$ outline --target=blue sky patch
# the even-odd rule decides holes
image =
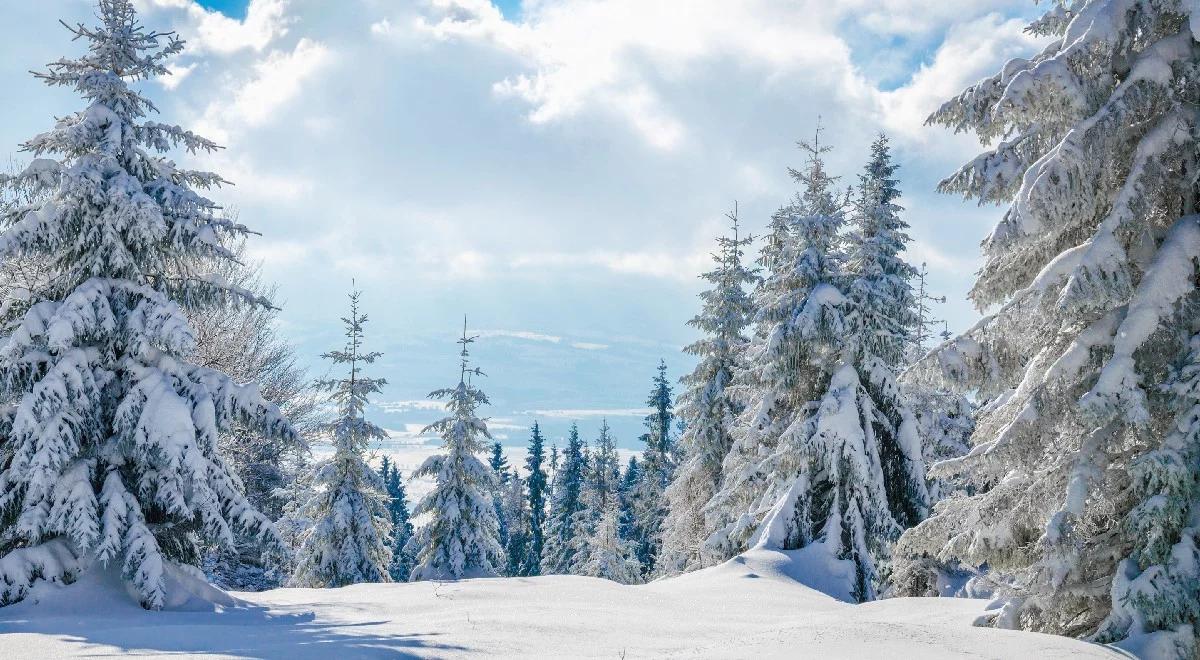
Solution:
[[[239,20],[243,20],[246,16],[249,0],[197,0],[201,6],[211,10],[215,10],[220,12],[231,18]]]
[[[505,18],[511,21],[520,17],[520,8],[521,0],[492,0],[493,4],[497,6]]]

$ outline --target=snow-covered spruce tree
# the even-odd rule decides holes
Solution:
[[[877,428],[889,424],[860,373],[864,366],[861,316],[846,293],[854,279],[846,273],[839,232],[845,222],[845,201],[834,193],[834,179],[827,174],[821,157],[828,149],[817,142],[800,144],[810,157],[805,171],[791,171],[804,189],[791,208],[791,229],[781,246],[766,249],[762,265],[769,274],[754,293],[757,328],[746,353],[746,367],[735,384],[746,408],[734,430],[734,444],[724,463],[722,487],[707,507],[718,523],[705,548],[719,560],[755,546],[789,549],[814,546],[814,550],[851,563],[853,576],[842,595],[861,601],[875,597],[885,577],[881,570],[900,528],[892,514]],[[921,461],[919,445],[912,460]]]
[[[541,568],[541,574],[568,574],[573,572],[578,560],[579,536],[587,534],[584,516],[583,488],[586,471],[583,443],[578,431],[577,425],[573,423],[570,429],[566,447],[562,453],[560,469],[556,472],[551,497],[549,516],[547,522],[546,541]]]
[[[910,240],[896,201],[900,196],[887,138],[881,134],[871,145],[871,156],[862,173],[852,206],[851,229],[847,237],[848,313],[849,348],[859,379],[871,399],[871,409],[863,411],[868,441],[877,445],[889,508],[895,521],[903,528],[912,527],[928,514],[929,503],[922,441],[916,419],[908,407],[897,379],[897,372],[905,366],[905,360],[917,322],[916,301],[910,281],[918,272],[900,256]]]
[[[539,424],[535,421],[531,430],[531,437],[527,452],[525,464],[528,475],[526,483],[530,517],[529,526],[530,530],[527,553],[522,563],[520,575],[525,576],[541,575],[541,564],[544,552],[546,524],[546,501],[547,475],[543,465],[545,461],[544,439],[540,432]]]
[[[382,353],[363,351],[363,327],[368,318],[359,311],[360,291],[349,293],[351,315],[343,318],[347,341],[344,348],[322,355],[336,365],[349,365],[345,378],[317,381],[317,388],[328,393],[337,410],[337,417],[320,429],[333,445],[333,456],[315,465],[306,501],[301,504],[299,517],[310,522],[311,526],[300,535],[296,566],[291,582],[294,586],[326,588],[366,582],[390,582],[388,567],[393,556],[389,543],[392,530],[391,502],[384,479],[367,463],[366,454],[370,443],[388,437],[383,429],[365,419],[364,410],[370,395],[379,392],[386,383],[384,379],[370,378],[362,373],[363,366],[374,362]]]
[[[510,473],[510,468],[506,457],[503,453],[503,446],[498,440],[491,445],[491,453],[489,459],[489,465],[501,483],[507,483]]]
[[[763,465],[763,457],[775,454],[786,431],[805,414],[825,392],[837,352],[836,339],[846,331],[839,285],[845,279],[837,248],[845,213],[845,203],[834,195],[835,179],[825,171],[822,156],[829,149],[818,144],[799,143],[810,159],[806,171],[788,170],[805,188],[792,202],[773,215],[770,230],[757,262],[765,275],[752,292],[754,333],[744,352],[744,366],[729,389],[744,409],[732,431],[732,445],[722,465],[721,487],[705,509],[715,532],[706,540],[705,551],[715,563],[741,553],[778,499],[789,488],[800,467],[798,459],[791,474],[781,474],[771,465]]]
[[[979,413],[970,455],[934,466],[935,474],[969,474],[977,494],[942,501],[930,519],[905,535],[898,552],[984,563],[1011,585],[1009,602],[993,619],[994,624],[1111,641],[1134,635],[1164,656],[1195,657],[1197,651],[1197,530],[1200,525],[1192,380],[1200,239],[1197,106],[1200,102],[1200,10],[1194,2],[1092,0],[1054,6],[1028,29],[1053,40],[1030,60],[1017,59],[941,107],[929,121],[976,134],[992,148],[943,182],[940,189],[990,202],[1012,201],[1003,218],[983,244],[985,262],[971,295],[977,305],[997,310],[962,336],[944,345],[921,364],[926,375],[977,391],[988,403]]]
[[[641,568],[635,556],[635,549],[630,541],[623,539],[620,533],[620,506],[617,498],[611,498],[605,506],[592,534],[587,556],[581,563],[578,573],[586,576],[602,578],[624,584],[635,584],[642,581]]]
[[[412,537],[413,529],[410,517],[407,495],[402,476],[397,466],[384,456],[380,474],[384,481],[389,499],[389,510],[392,526],[389,542],[389,546],[392,550],[392,557],[388,567],[388,572],[393,582],[408,582],[414,558],[405,550],[408,540]]]
[[[633,523],[628,531],[635,542],[638,561],[647,577],[655,570],[662,546],[663,524],[667,514],[666,490],[673,478],[677,455],[671,432],[674,417],[672,388],[666,373],[665,361],[660,360],[647,403],[652,412],[644,418],[647,432],[640,437],[646,446],[632,489],[628,494]]]
[[[504,545],[506,561],[504,575],[510,577],[523,575],[523,570],[528,559],[531,536],[531,518],[524,480],[514,471],[502,489],[501,500],[504,519],[507,523],[507,537]]]
[[[605,418],[600,428],[595,451],[591,453],[587,466],[582,497],[584,506],[589,512],[592,524],[599,520],[609,501],[616,498],[620,489],[621,471],[615,441]]]
[[[458,341],[461,345],[460,380],[456,387],[432,391],[430,398],[446,398],[448,416],[428,426],[423,432],[435,431],[443,440],[446,453],[429,457],[414,473],[414,477],[431,476],[435,478],[435,488],[415,507],[414,516],[427,516],[407,546],[417,559],[410,580],[431,580],[497,576],[504,566],[504,550],[499,541],[499,527],[494,500],[497,478],[491,469],[476,456],[488,448],[484,441],[492,439],[485,423],[476,413],[478,406],[488,404],[487,396],[469,381],[484,374],[478,367],[469,368],[469,345],[476,339],[467,335],[465,317],[463,335]]]
[[[233,548],[238,535],[284,549],[271,523],[246,500],[240,482],[218,450],[218,436],[238,423],[273,438],[296,442],[292,428],[254,385],[237,385],[223,373],[188,362],[196,342],[186,317],[187,310],[220,305],[269,305],[268,301],[208,275],[202,264],[233,257],[227,246],[249,230],[221,216],[218,207],[200,193],[224,182],[218,175],[179,168],[162,154],[179,146],[191,153],[216,150],[215,144],[180,128],[144,119],[155,107],[129,83],[168,73],[164,62],[184,47],[180,39],[141,27],[129,0],[101,0],[97,6],[98,26],[68,28],[89,47],[82,57],[54,61],[40,77],[49,85],[75,88],[88,105],[22,145],[37,158],[17,177],[0,179],[0,186],[37,186],[36,203],[8,206],[0,220],[0,260],[24,259],[48,265],[55,276],[46,286],[10,306],[0,358],[0,494],[0,605],[22,599],[35,581],[69,582],[84,572],[115,563],[145,608],[158,609],[168,602],[164,578],[181,565],[196,565],[203,540]]]
[[[664,523],[663,556],[659,563],[659,574],[674,574],[703,567],[702,545],[714,530],[708,528],[704,508],[719,488],[723,461],[732,443],[730,432],[741,408],[726,389],[738,369],[747,341],[743,333],[753,313],[753,306],[744,287],[756,280],[755,271],[742,264],[743,248],[752,242],[752,237],[739,237],[736,210],[728,216],[732,224],[733,236],[717,238],[718,250],[713,256],[718,268],[701,276],[713,286],[701,295],[702,311],[688,323],[707,335],[683,350],[700,358],[694,372],[681,379],[687,388],[680,398],[680,416],[686,425],[679,442],[684,459],[667,491],[668,513]]]

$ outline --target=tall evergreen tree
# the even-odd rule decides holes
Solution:
[[[334,454],[314,468],[310,497],[300,507],[300,517],[311,522],[311,527],[301,534],[296,568],[291,582],[297,586],[320,587],[338,587],[356,583],[390,581],[387,568],[393,557],[388,542],[392,529],[390,503],[384,479],[367,464],[365,455],[370,442],[388,437],[383,429],[365,419],[364,412],[369,396],[380,391],[387,381],[364,376],[362,366],[372,364],[382,353],[363,351],[363,327],[368,318],[359,312],[360,291],[350,293],[350,315],[342,319],[346,327],[347,343],[343,349],[323,354],[336,365],[349,365],[346,378],[318,381],[317,388],[328,392],[338,412],[335,420],[323,426],[322,430],[332,441]]]
[[[905,231],[909,227],[900,216],[898,181],[887,138],[881,134],[871,145],[871,156],[860,178],[852,209],[852,228],[848,236],[848,326],[849,360],[856,366],[858,377],[871,400],[871,410],[865,410],[869,436],[878,447],[889,509],[895,521],[903,528],[914,526],[928,514],[929,496],[925,480],[924,454],[917,420],[908,407],[895,375],[906,365],[905,358],[918,323],[917,304],[910,281],[918,272],[900,256],[911,240]]]
[[[487,449],[484,440],[492,440],[484,421],[476,415],[477,407],[488,403],[486,395],[469,381],[484,374],[478,367],[469,368],[469,345],[477,338],[467,336],[465,316],[463,334],[458,341],[461,345],[460,381],[456,387],[433,391],[430,398],[446,398],[448,416],[428,426],[424,432],[434,431],[441,436],[447,453],[429,457],[414,473],[414,477],[431,476],[437,480],[434,489],[415,507],[414,516],[428,515],[428,521],[417,530],[407,546],[417,560],[409,579],[452,579],[495,576],[502,570],[504,561],[494,500],[496,489],[496,474],[475,456]]]
[[[666,493],[669,511],[664,524],[663,557],[659,565],[659,573],[672,574],[703,567],[703,542],[714,532],[705,519],[705,507],[720,487],[722,464],[732,444],[731,429],[742,408],[727,389],[739,368],[747,341],[743,333],[753,314],[752,303],[744,287],[756,281],[755,271],[742,265],[743,248],[752,242],[752,237],[739,237],[736,210],[728,216],[732,224],[733,236],[718,238],[718,251],[712,256],[718,267],[702,276],[713,287],[701,294],[702,312],[688,323],[706,334],[704,338],[686,347],[685,351],[700,358],[693,372],[682,379],[687,389],[680,398],[682,418],[686,428],[680,439],[684,460]]]
[[[636,546],[636,557],[643,571],[648,575],[655,570],[658,556],[662,546],[662,529],[667,512],[666,489],[672,480],[675,462],[675,453],[671,429],[674,420],[672,388],[666,374],[666,362],[661,360],[657,375],[653,378],[652,390],[647,400],[652,412],[644,419],[648,432],[641,437],[646,445],[640,467],[639,477],[630,494],[633,520],[632,533]]]
[[[673,391],[670,381],[666,374],[667,368],[665,360],[661,360],[657,368],[658,373],[654,378],[651,392],[646,402],[652,412],[644,419],[648,432],[646,442],[648,450],[660,454],[669,461],[675,457],[676,450],[672,433],[672,427],[675,420],[674,412]]]
[[[221,209],[201,193],[224,182],[217,174],[181,169],[163,154],[178,146],[192,153],[216,151],[217,145],[181,128],[143,119],[156,108],[129,83],[170,73],[165,64],[184,48],[173,34],[147,31],[138,21],[130,0],[99,0],[96,27],[68,27],[89,49],[76,59],[59,59],[37,76],[52,86],[72,87],[88,104],[22,146],[37,158],[17,177],[0,176],[0,188],[33,187],[32,201],[6,206],[0,219],[0,263],[21,258],[48,265],[55,277],[3,311],[9,320],[0,354],[0,465],[0,605],[22,599],[37,580],[63,582],[115,561],[144,608],[159,609],[166,602],[165,577],[180,564],[195,564],[204,540],[233,550],[238,535],[281,549],[284,545],[268,519],[254,510],[217,445],[219,436],[239,424],[272,438],[295,443],[294,431],[253,385],[238,385],[221,372],[188,362],[196,344],[186,311],[225,305],[267,306],[269,301],[209,276],[203,264],[234,258],[226,246],[251,232],[219,214]]]
[[[525,463],[528,474],[527,487],[530,517],[528,551],[519,574],[526,576],[540,575],[545,542],[545,529],[547,475],[543,467],[545,459],[544,440],[536,420],[533,425]]]
[[[904,550],[988,565],[1008,587],[1009,602],[993,620],[998,625],[1107,640],[1152,634],[1164,657],[1195,658],[1200,607],[1197,597],[1197,521],[1200,514],[1193,382],[1197,263],[1200,259],[1200,130],[1197,126],[1200,8],[1186,0],[1129,3],[1113,0],[1053,4],[1028,30],[1051,39],[1049,45],[1029,59],[1017,59],[942,106],[929,121],[976,134],[988,150],[941,183],[940,190],[1012,205],[982,246],[985,260],[970,296],[993,313],[922,362],[931,378],[941,378],[991,401],[980,412],[970,455],[935,466],[935,475],[966,474],[976,483],[976,494],[942,501],[932,517],[905,536]]]
[[[577,562],[578,536],[587,531],[581,528],[584,508],[582,496],[586,466],[582,440],[576,424],[572,424],[565,449],[562,455],[560,469],[555,473],[554,486],[551,495],[550,511],[547,523],[546,545],[542,562],[542,574],[569,574]]]
[[[820,145],[819,139],[799,145],[809,154],[806,169],[790,171],[803,189],[791,207],[791,228],[782,245],[765,252],[762,261],[768,275],[754,293],[757,327],[746,353],[746,366],[736,384],[746,408],[734,430],[734,443],[723,465],[722,486],[711,503],[718,529],[705,544],[717,560],[756,545],[786,549],[809,547],[851,564],[854,570],[843,595],[859,600],[874,598],[885,576],[881,569],[901,528],[893,516],[876,429],[884,417],[860,375],[855,305],[847,295],[850,285],[840,231],[845,223],[846,200],[834,190],[835,179],[826,171],[823,158],[829,147]]]

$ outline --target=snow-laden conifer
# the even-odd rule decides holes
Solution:
[[[531,430],[531,436],[525,461],[526,471],[528,475],[526,483],[530,515],[528,548],[526,556],[522,563],[520,574],[524,576],[535,576],[541,574],[541,564],[544,552],[546,524],[546,503],[547,475],[544,465],[546,459],[545,455],[544,440],[536,420]]]
[[[993,618],[995,624],[1106,640],[1155,633],[1155,643],[1176,648],[1179,658],[1196,655],[1196,529],[1200,514],[1189,386],[1200,252],[1198,106],[1200,99],[1200,8],[1188,0],[1090,0],[1055,4],[1028,29],[1051,40],[1030,59],[1014,59],[995,75],[972,86],[933,114],[929,121],[976,134],[988,150],[941,183],[941,190],[1011,205],[983,245],[985,261],[971,294],[977,305],[995,310],[965,334],[944,345],[922,364],[924,374],[976,392],[987,402],[979,414],[970,455],[935,466],[935,475],[969,474],[976,494],[942,501],[931,519],[906,535],[902,550],[986,565],[1008,585],[1009,603]]]
[[[702,567],[704,556],[701,551],[705,540],[715,531],[708,526],[704,508],[720,487],[722,464],[732,444],[731,429],[742,408],[727,389],[739,368],[747,340],[743,333],[753,314],[753,305],[744,287],[756,280],[755,271],[742,264],[743,248],[752,242],[752,237],[739,237],[736,210],[728,216],[732,223],[733,236],[718,238],[718,251],[712,256],[718,267],[702,276],[713,287],[701,294],[702,311],[688,323],[707,335],[683,350],[700,358],[693,372],[681,379],[687,388],[680,398],[680,416],[685,429],[679,440],[683,461],[667,491],[668,513],[664,524],[663,555],[658,569],[661,574],[673,574]]]
[[[588,510],[592,525],[601,517],[610,500],[617,498],[620,488],[621,472],[615,439],[605,418],[602,422],[596,442],[596,448],[591,454],[587,466],[582,498],[584,507]]]
[[[736,385],[746,407],[734,431],[734,444],[724,463],[722,487],[707,507],[718,523],[705,548],[719,560],[755,545],[785,549],[810,547],[851,564],[852,572],[845,592],[859,600],[873,599],[883,585],[891,545],[901,530],[893,512],[912,510],[915,518],[923,512],[921,469],[921,449],[910,420],[902,407],[888,365],[868,352],[873,339],[854,298],[846,295],[867,272],[848,272],[839,232],[845,223],[846,201],[836,194],[821,157],[829,148],[801,142],[810,157],[805,171],[792,171],[804,190],[791,207],[791,229],[777,250],[769,245],[762,263],[768,275],[755,292],[757,330],[746,353],[746,366]],[[889,448],[899,456],[901,483],[885,467]],[[899,501],[888,497],[897,490],[914,499]],[[879,283],[856,287],[887,291]]]
[[[572,424],[558,470],[555,474],[546,531],[546,543],[542,560],[542,574],[571,574],[577,563],[581,535],[587,534],[583,492],[587,466],[585,461],[584,446],[576,424]]]
[[[417,580],[496,576],[504,567],[504,551],[499,542],[499,527],[494,500],[497,478],[493,471],[476,456],[487,449],[486,441],[492,439],[484,420],[477,416],[477,407],[488,403],[487,397],[471,380],[484,374],[478,367],[469,368],[469,345],[477,338],[467,336],[465,318],[463,336],[458,341],[461,345],[460,381],[455,387],[433,391],[430,398],[446,398],[448,416],[428,426],[423,432],[436,432],[443,440],[445,453],[429,457],[414,473],[413,477],[432,476],[436,482],[433,491],[426,495],[412,512],[416,518],[425,517],[407,546],[417,559],[410,579]]]
[[[900,256],[910,240],[906,232],[908,225],[900,216],[898,181],[887,138],[881,135],[871,144],[871,156],[859,178],[852,205],[851,229],[847,236],[848,316],[847,350],[871,402],[870,409],[863,411],[867,440],[877,446],[890,512],[900,527],[911,527],[927,516],[929,503],[923,445],[916,416],[912,412],[897,381],[897,372],[902,369],[918,322],[917,303],[910,281],[918,272]]]
[[[733,392],[745,409],[731,433],[733,443],[722,466],[722,486],[707,506],[715,531],[705,543],[713,561],[722,561],[746,549],[747,543],[781,495],[789,490],[802,462],[798,460],[789,474],[773,465],[762,465],[764,457],[776,455],[783,438],[823,394],[835,367],[839,339],[847,330],[842,308],[845,298],[839,287],[845,279],[838,247],[839,233],[845,223],[845,205],[834,189],[837,180],[826,172],[822,155],[830,148],[821,146],[817,143],[799,143],[809,158],[805,171],[788,170],[804,189],[791,203],[776,213],[758,262],[765,275],[752,294],[755,312],[753,337],[745,350],[744,367],[736,376]]]
[[[667,514],[666,489],[672,481],[678,455],[671,430],[674,422],[673,390],[666,374],[667,368],[665,360],[660,360],[647,403],[651,410],[644,420],[648,431],[641,437],[646,446],[632,488],[628,495],[632,517],[629,538],[635,542],[636,557],[644,574],[649,575],[655,570],[662,547],[663,524]]]
[[[582,575],[607,579],[623,584],[635,584],[642,581],[640,565],[635,556],[635,549],[632,543],[622,537],[620,533],[620,504],[614,497],[606,505],[592,532],[587,555],[581,563],[578,572]]]
[[[58,60],[37,76],[50,85],[72,88],[86,101],[85,109],[60,118],[54,127],[22,145],[36,157],[17,177],[0,177],[0,186],[33,187],[29,202],[6,206],[0,221],[0,261],[26,259],[46,266],[54,275],[6,306],[0,361],[0,439],[0,605],[22,599],[36,580],[68,581],[97,566],[116,565],[145,608],[158,609],[168,601],[164,579],[177,565],[197,563],[202,540],[233,549],[238,535],[283,549],[271,523],[248,503],[240,482],[217,449],[218,436],[237,425],[292,442],[294,431],[253,384],[239,385],[218,371],[187,362],[196,344],[186,311],[221,305],[269,305],[268,301],[212,275],[204,265],[234,258],[228,246],[251,232],[226,218],[204,192],[225,182],[218,175],[179,167],[164,154],[173,149],[203,154],[219,147],[182,128],[146,119],[156,107],[129,85],[168,73],[166,62],[184,47],[173,34],[148,31],[138,21],[130,0],[99,0],[96,27],[68,27],[89,49],[81,57]]]
[[[362,373],[364,366],[373,363],[382,353],[363,350],[364,326],[368,318],[359,311],[360,291],[350,293],[350,315],[342,319],[346,327],[344,348],[322,355],[336,365],[346,365],[348,372],[344,378],[317,381],[318,389],[329,393],[331,403],[337,408],[336,418],[321,429],[333,445],[333,455],[316,465],[309,483],[308,498],[300,507],[298,517],[309,522],[310,527],[300,535],[296,567],[291,581],[295,586],[318,587],[338,587],[357,583],[390,581],[388,568],[393,556],[389,542],[392,531],[391,502],[384,479],[367,463],[366,456],[370,443],[388,437],[383,429],[365,419],[364,411],[370,395],[379,392],[386,383],[385,379],[371,378]]]

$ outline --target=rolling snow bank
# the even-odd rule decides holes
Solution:
[[[802,552],[781,552],[759,549],[717,567],[640,586],[624,586],[604,580],[573,576],[358,585],[337,589],[281,589],[259,593],[222,594],[180,572],[172,575],[174,596],[167,611],[149,613],[136,605],[113,572],[94,572],[66,587],[43,585],[26,601],[0,610],[0,658],[49,658],[126,653],[152,657],[183,654],[208,657],[305,658],[525,656],[627,658],[666,657],[753,658],[1104,658],[1127,657],[1105,647],[1047,635],[972,627],[971,621],[983,611],[987,601],[959,599],[896,599],[851,606],[801,583],[809,579]]]

